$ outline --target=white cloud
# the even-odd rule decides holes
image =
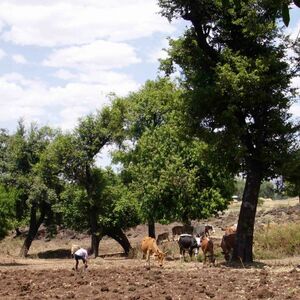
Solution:
[[[64,69],[60,69],[54,73],[53,76],[63,80],[68,80],[76,78],[76,75],[69,71]]]
[[[152,50],[148,56],[148,62],[153,63],[157,63],[159,59],[163,59],[167,57],[167,52],[163,49],[167,49],[169,46],[168,40],[166,39],[164,40],[163,40],[161,44],[157,47],[153,49]]]
[[[135,52],[133,47],[124,43],[118,43],[106,41],[95,41],[93,43],[81,46],[76,46],[55,50],[42,64],[46,66],[62,68],[70,68],[82,70],[93,70],[97,69],[104,70],[115,68],[120,68],[128,66],[128,65],[140,62]]]
[[[89,43],[99,39],[104,39],[112,41],[127,41],[144,37],[149,36],[156,32],[171,33],[176,29],[173,25],[169,24],[167,20],[158,14],[159,9],[156,0],[119,0],[109,1],[75,0],[33,1],[27,0],[17,1],[7,0],[0,0],[0,23],[6,24],[2,36],[5,40],[21,45],[35,45],[51,47],[54,46],[77,45]]]
[[[12,58],[16,63],[21,64],[26,64],[27,62],[27,61],[23,55],[19,54],[16,54],[12,55]]]
[[[6,56],[6,54],[4,50],[0,49],[0,60]]]
[[[38,81],[27,79],[17,73],[11,73],[4,76],[0,77],[0,127],[6,127],[6,122],[16,121],[23,116],[25,120],[36,121],[42,125],[46,124],[53,125],[66,129],[70,129],[74,127],[79,117],[83,117],[86,113],[94,112],[110,102],[106,95],[110,92],[114,92],[118,94],[123,95],[137,88],[139,85],[129,78],[121,76],[115,76],[114,82],[104,82],[100,84],[80,83],[70,83],[61,86],[49,87]]]

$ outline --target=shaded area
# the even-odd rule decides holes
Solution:
[[[71,258],[71,254],[69,249],[57,249],[55,250],[50,250],[43,252],[39,252],[37,255],[38,258],[49,259],[62,259]]]
[[[5,263],[7,262],[2,262],[1,264],[0,262],[0,267],[8,267],[12,266],[10,267],[21,266],[25,266],[28,264],[13,262],[9,262]]]

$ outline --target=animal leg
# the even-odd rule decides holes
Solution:
[[[150,250],[147,250],[146,259],[146,264],[148,261],[148,269],[150,269]]]

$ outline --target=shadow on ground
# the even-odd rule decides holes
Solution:
[[[39,252],[37,255],[38,258],[49,259],[63,259],[70,258],[70,250],[66,249],[57,249],[55,250],[50,250],[42,252]]]

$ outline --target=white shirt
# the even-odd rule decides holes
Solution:
[[[88,254],[87,250],[86,250],[82,248],[78,249],[75,253],[75,255],[82,257],[86,259],[88,258]]]

